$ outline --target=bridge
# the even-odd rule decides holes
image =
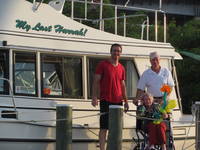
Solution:
[[[162,10],[167,14],[181,15],[188,16],[200,17],[200,1],[198,0],[112,0],[112,2],[116,4],[130,6],[146,8],[151,9],[155,9]]]

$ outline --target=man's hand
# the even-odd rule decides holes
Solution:
[[[92,100],[91,104],[93,104],[91,105],[95,107],[98,106],[98,101],[97,97],[93,97]]]
[[[133,105],[134,103],[137,107],[138,103],[138,98],[134,98],[132,102],[133,102]]]
[[[125,101],[124,105],[124,109],[125,113],[129,110],[129,106],[128,101]]]
[[[133,100],[133,105],[134,103],[137,107],[138,105],[139,100],[141,103],[140,99],[141,101],[142,97],[145,92],[143,90],[139,89],[137,89],[136,96]]]

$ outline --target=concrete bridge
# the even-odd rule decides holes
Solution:
[[[160,9],[164,11],[168,14],[180,15],[189,16],[200,17],[200,1],[198,0],[113,0],[113,3],[123,5],[127,4],[127,6],[131,6],[138,7],[154,9]]]

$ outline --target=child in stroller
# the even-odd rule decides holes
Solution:
[[[157,124],[156,125],[153,121],[155,118],[155,114],[159,114],[160,113],[159,109],[160,107],[159,105],[161,104],[157,104],[153,102],[153,98],[150,94],[146,93],[142,95],[140,102],[140,104],[138,104],[137,111],[137,116],[146,117],[143,119],[137,119],[136,128],[136,132],[140,132],[142,134],[144,141],[145,143],[146,141],[146,146],[142,146],[144,147],[143,149],[145,150],[149,150],[154,149],[155,144],[156,145],[158,145],[163,149],[161,150],[166,150],[166,125],[163,121]],[[164,118],[166,118],[169,116],[166,114],[162,114],[163,119]],[[140,150],[142,149],[143,148],[140,148]]]

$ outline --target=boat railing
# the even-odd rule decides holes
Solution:
[[[16,114],[17,112],[16,104],[14,98],[13,90],[9,79],[4,78],[0,78],[0,80],[6,81],[7,82],[9,86],[9,90],[11,97],[14,110],[14,111],[16,115],[16,119],[17,118],[17,114]]]
[[[104,19],[102,18],[103,14],[103,6],[109,6],[114,8],[115,12],[115,17],[114,15],[115,23],[115,34],[119,33],[117,31],[118,18],[117,13],[118,15],[118,10],[122,10],[137,11],[142,11],[151,12],[155,13],[155,40],[157,43],[158,39],[158,14],[159,12],[163,14],[164,30],[164,42],[166,42],[166,15],[164,11],[162,10],[161,9],[161,1],[160,3],[160,7],[157,9],[153,9],[143,8],[139,7],[127,6],[128,3],[127,3],[124,5],[111,4],[103,3],[103,0],[98,0],[98,2],[94,2],[94,0],[69,0],[67,1],[71,1],[71,18],[73,19],[77,19],[79,18],[74,18],[74,3],[84,3],[85,5],[85,14],[84,19],[87,20],[87,6],[88,4],[99,5],[100,12],[99,17],[99,29],[101,30],[105,29],[103,28],[104,24]],[[146,22],[147,32],[147,37],[149,34],[149,18],[147,18]],[[124,16],[124,33],[126,30],[126,18],[130,17],[125,15]],[[143,34],[143,30],[144,26],[145,26],[144,21],[142,25],[141,23],[142,32],[141,33]],[[141,39],[143,39],[143,35],[142,34],[141,37]],[[147,39],[148,40],[149,40],[148,36]],[[125,33],[124,35],[126,35]]]
[[[63,10],[65,2],[71,2],[71,15],[70,17],[75,20],[79,20],[80,22],[85,21],[94,21],[99,23],[99,28],[100,30],[104,30],[104,21],[109,19],[109,20],[113,19],[115,20],[114,22],[115,34],[118,34],[118,28],[117,30],[118,23],[118,19],[124,19],[124,26],[123,24],[124,32],[124,36],[126,36],[126,19],[131,17],[135,17],[136,16],[132,15],[117,16],[118,12],[118,10],[137,11],[142,11],[155,13],[155,32],[155,40],[157,43],[158,39],[158,13],[164,14],[163,15],[163,19],[164,29],[163,31],[164,37],[163,41],[166,42],[166,15],[164,11],[162,9],[162,1],[160,0],[159,3],[159,8],[157,9],[153,9],[138,7],[136,7],[128,5],[129,1],[129,0],[125,3],[125,5],[112,4],[104,3],[103,0],[51,0],[49,3],[49,5],[61,13],[63,12]],[[100,11],[99,12],[99,19],[89,19],[88,16],[88,5],[94,5],[99,6]],[[80,3],[84,4],[84,17],[82,18],[78,18],[74,17],[75,11],[75,3]],[[104,6],[108,6],[114,8],[114,17],[108,18],[103,18],[103,8]],[[146,14],[147,18],[141,25],[141,39],[143,39],[144,27],[147,27],[147,36],[146,40],[149,40],[149,18]],[[39,2],[36,2],[36,0],[33,0],[33,9],[36,11],[39,7],[43,1],[44,0],[40,0]]]

